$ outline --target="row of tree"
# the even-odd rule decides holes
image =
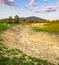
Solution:
[[[59,23],[59,20],[51,20],[53,21],[49,20],[32,20],[32,21],[24,19],[24,20],[21,21],[21,22],[32,23]],[[8,20],[7,18],[7,23],[20,23],[20,18],[19,17],[17,14],[16,17],[15,15],[13,19],[12,16],[9,16]]]
[[[59,20],[51,20],[53,21],[47,20],[31,20],[33,21],[29,20],[25,20],[27,19],[21,20],[18,15],[16,15],[16,17],[15,15],[13,19],[12,16],[9,16],[9,18],[0,20],[0,24],[1,22],[14,23],[18,23],[22,22],[23,24],[23,22],[28,23],[59,23]]]
[[[19,22],[20,20],[20,19],[18,15],[16,15],[13,19],[12,16],[9,16],[8,20],[7,18],[7,23],[21,23]]]

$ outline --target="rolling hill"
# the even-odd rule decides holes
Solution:
[[[33,16],[29,16],[31,17],[20,17],[20,21],[24,21],[22,22],[28,21],[28,22],[32,21],[36,21],[45,22],[46,19],[41,18]],[[3,20],[3,22],[7,21],[8,18],[6,18],[1,20]]]
[[[33,21],[38,20],[43,21],[47,20],[45,19],[33,16],[29,17],[23,18],[20,18],[21,22],[22,20]]]

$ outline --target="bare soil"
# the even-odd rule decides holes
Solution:
[[[4,44],[7,46],[9,46],[9,48],[16,48],[20,49],[25,53],[28,55],[39,58],[47,59],[47,60],[52,62],[57,63],[59,62],[59,35],[58,34],[54,34],[45,32],[37,32],[33,31],[31,26],[27,25],[17,25],[19,26],[14,26],[10,28],[2,34],[1,35],[1,36],[3,39]]]

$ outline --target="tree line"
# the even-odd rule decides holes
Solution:
[[[27,19],[21,20],[20,19],[18,15],[15,15],[13,19],[12,16],[8,16],[10,17],[6,19],[2,19],[1,18],[0,23],[2,22],[11,23],[18,23],[22,22],[29,23],[59,23],[59,20],[51,20],[53,21],[49,20],[31,20],[33,21],[29,20],[25,20]]]
[[[20,19],[18,15],[16,15],[16,17],[15,15],[13,19],[12,16],[9,16],[9,18],[3,19],[0,20],[0,23],[5,23],[3,22],[10,23],[20,23]]]
[[[9,16],[8,20],[7,18],[7,23],[19,23],[20,19],[18,15],[16,15],[13,20],[12,16]]]

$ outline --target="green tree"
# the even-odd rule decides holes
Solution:
[[[14,18],[14,23],[19,23],[20,20],[18,15],[17,14]]]
[[[9,16],[8,20],[7,18],[7,23],[13,23],[13,19],[12,16]]]

